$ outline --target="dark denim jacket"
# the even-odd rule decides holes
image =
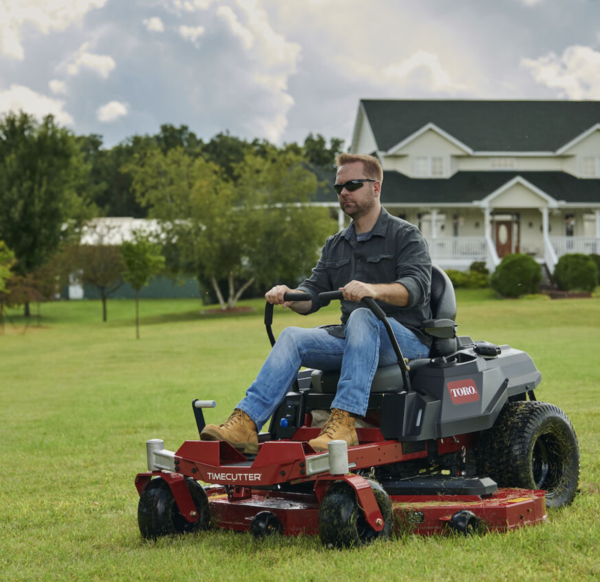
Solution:
[[[353,224],[348,228],[327,239],[320,258],[310,277],[300,285],[299,289],[308,293],[314,298],[311,314],[327,304],[318,302],[317,295],[322,292],[336,290],[353,280],[376,284],[399,282],[405,286],[410,294],[408,306],[401,307],[378,301],[385,313],[413,331],[425,345],[431,346],[431,339],[422,332],[422,321],[431,318],[430,301],[431,273],[431,260],[426,242],[417,227],[401,219],[392,216],[383,208],[369,239],[358,243]],[[342,315],[341,320],[345,324],[351,312],[360,307],[360,303],[341,300]],[[331,329],[330,333],[343,338],[343,329]]]

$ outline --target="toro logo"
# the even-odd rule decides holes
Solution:
[[[453,404],[463,404],[480,400],[479,399],[479,395],[475,381],[471,379],[464,379],[446,383]]]

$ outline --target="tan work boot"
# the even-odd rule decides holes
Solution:
[[[258,454],[258,437],[256,425],[243,410],[235,409],[227,421],[219,426],[212,424],[206,426],[202,431],[200,435],[201,440],[208,441],[220,440],[225,441],[244,454]]]
[[[355,418],[351,416],[349,412],[338,409],[333,409],[329,418],[323,426],[320,435],[316,438],[307,442],[317,452],[328,450],[328,443],[333,440],[343,440],[347,442],[349,447],[359,445],[355,425]]]

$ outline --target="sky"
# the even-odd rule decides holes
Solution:
[[[185,125],[205,140],[222,131],[247,139],[266,139],[278,144],[303,141],[309,133],[350,140],[360,99],[543,99],[600,100],[600,0],[0,0],[0,115],[20,109],[39,117],[52,113],[58,122],[78,134],[100,134],[108,148],[132,135],[158,133],[161,124]]]

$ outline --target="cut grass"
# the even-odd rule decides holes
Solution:
[[[100,321],[100,303],[91,301],[47,304],[42,307],[42,328],[31,327],[23,334],[23,319],[14,312],[0,341],[0,456],[3,472],[0,500],[0,580],[340,580],[344,579],[489,580],[589,579],[600,577],[600,558],[596,547],[600,532],[599,443],[600,408],[599,369],[596,352],[600,337],[600,300],[545,301],[541,300],[498,301],[488,291],[458,291],[460,334],[501,344],[507,343],[530,353],[544,377],[536,396],[555,404],[567,412],[578,434],[582,456],[581,491],[571,508],[550,512],[548,523],[508,534],[491,534],[475,538],[407,536],[354,551],[326,551],[316,537],[274,538],[259,543],[250,536],[220,531],[144,542],[137,527],[137,494],[133,482],[136,473],[145,470],[145,440],[160,437],[172,451],[187,439],[198,438],[190,405],[193,398],[216,399],[219,408],[207,413],[211,421],[223,421],[241,397],[268,353],[269,346],[262,322],[263,300],[243,302],[257,309],[253,313],[223,317],[199,316],[200,304],[190,300],[143,300],[140,342],[135,340],[133,301],[110,301],[108,324]],[[338,308],[334,305],[306,319],[277,309],[275,320],[275,334],[288,325],[314,326],[338,320]]]

